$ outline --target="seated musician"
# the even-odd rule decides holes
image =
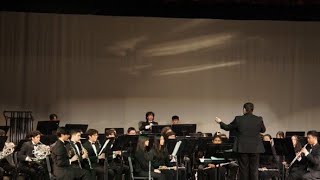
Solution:
[[[18,150],[18,155],[19,167],[20,171],[29,175],[32,180],[43,179],[49,179],[49,175],[46,166],[45,161],[35,161],[34,159],[35,157],[33,151],[35,150],[36,146],[40,144],[40,139],[41,133],[38,131],[34,131],[30,132],[28,137],[31,138],[29,141],[23,143],[22,147],[21,148],[19,152]]]
[[[295,171],[294,176],[292,174],[288,176],[293,180],[300,179],[307,180],[320,179],[320,146],[318,143],[318,135],[317,131],[309,131],[307,134],[307,139],[309,146],[312,146],[309,148],[303,147],[300,152],[302,156],[305,156],[307,163],[307,168]]]
[[[289,172],[289,179],[297,179],[294,177],[299,176],[300,176],[299,173],[300,172],[307,168],[307,164],[306,159],[303,155],[302,158],[297,159],[291,166],[288,170]],[[299,139],[297,135],[293,135],[291,138],[294,149],[296,155],[300,152],[302,148],[301,143],[297,140]],[[289,166],[289,164],[287,163],[284,165]]]
[[[198,165],[198,180],[203,180],[207,179],[208,180],[212,180],[216,179],[217,175],[216,174],[217,172],[215,168],[219,166],[212,163],[200,163],[200,161],[197,162],[201,164]],[[220,166],[219,173],[220,180],[224,180],[226,175],[226,171],[225,167],[221,167]],[[219,135],[215,135],[212,140],[212,144],[222,144],[222,139]],[[204,157],[205,152],[198,152],[198,157],[200,158]]]
[[[154,169],[158,169],[162,172],[161,173],[165,175],[167,180],[172,180],[176,178],[174,177],[176,174],[174,171],[175,168],[176,170],[176,166],[171,169],[171,170],[167,167],[171,167],[175,164],[170,163],[170,160],[168,151],[166,147],[165,146],[165,140],[163,136],[160,137],[156,137],[153,144],[153,148],[151,149],[152,157],[153,155],[152,165]]]
[[[11,142],[5,142],[5,143],[4,147],[0,153],[0,179],[3,179],[4,173],[7,172],[11,174],[13,174],[15,173],[15,169],[13,161],[12,155],[14,148],[14,144]],[[0,129],[0,136],[6,136],[6,132],[4,130]]]
[[[164,136],[165,139],[176,139],[176,134],[172,131],[168,131]]]
[[[281,176],[280,174],[279,167],[279,163],[276,158],[275,150],[273,146],[271,146],[272,150],[272,154],[261,154],[260,157],[260,165],[259,178],[262,180],[273,179]],[[267,141],[271,143],[272,138],[271,135],[267,134],[263,136],[263,141]],[[271,171],[268,171],[269,170]]]
[[[148,177],[149,175],[149,163],[150,161],[150,164],[153,159],[153,153],[150,152],[152,151],[148,151],[149,143],[149,138],[146,136],[140,136],[138,140],[136,151],[134,157],[134,172],[137,176]],[[152,165],[150,167],[150,171],[151,177],[156,180],[166,180],[166,176],[164,174],[163,175],[159,169],[154,169]]]
[[[66,145],[72,157],[75,153],[78,157],[78,160],[71,163],[73,167],[77,168],[81,168],[84,172],[85,171],[87,172],[85,173],[89,179],[95,179],[95,172],[92,168],[91,162],[89,158],[88,157],[88,153],[86,149],[83,149],[83,148],[80,141],[82,132],[81,130],[71,130],[70,133],[70,140],[69,144]]]
[[[137,132],[135,128],[133,127],[129,127],[127,130],[127,135],[137,135]]]
[[[171,127],[167,126],[165,127],[163,127],[160,134],[162,135],[160,136],[167,136],[165,135],[169,132],[173,132],[172,131]]]
[[[113,138],[113,141],[109,142],[107,146],[103,152],[106,154],[106,159],[108,160],[109,168],[109,169],[113,170],[114,175],[115,173],[115,178],[116,180],[120,180],[122,178],[122,174],[125,174],[125,179],[128,180],[130,179],[130,170],[128,165],[124,164],[121,157],[122,155],[121,151],[112,151],[113,144],[115,139],[117,135],[117,133],[115,129],[110,129],[106,131],[106,138],[108,139]]]
[[[83,144],[84,148],[88,151],[88,155],[90,159],[92,167],[93,167],[95,171],[97,176],[97,180],[103,180],[104,178],[104,168],[103,163],[101,164],[99,163],[99,159],[100,160],[104,161],[105,157],[105,153],[101,153],[101,155],[99,155],[99,153],[102,147],[98,140],[98,131],[94,129],[90,129],[87,131],[88,137],[88,141],[87,141]],[[108,170],[108,179],[114,179],[114,173],[112,169],[108,169],[106,166],[106,170]]]
[[[67,131],[64,127],[59,127],[57,131],[58,140],[56,141],[51,150],[52,154],[51,154],[53,162],[53,172],[56,177],[57,180],[71,180],[75,178],[77,179],[86,180],[91,180],[92,178],[90,172],[84,169],[82,169],[82,167],[79,155],[75,152],[76,150],[72,148],[68,140],[70,136]],[[80,139],[80,133],[75,133],[76,137]],[[84,157],[86,156],[82,157],[80,158],[86,158]]]
[[[174,125],[179,124],[179,116],[175,115],[173,116],[172,117],[172,125]]]
[[[140,131],[150,132],[152,128],[152,125],[158,125],[158,123],[154,121],[155,114],[154,113],[150,111],[151,112],[147,112],[146,115],[146,121],[141,123],[140,127],[139,128]]]

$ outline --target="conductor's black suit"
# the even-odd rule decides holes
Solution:
[[[261,133],[265,133],[266,129],[264,125],[262,117],[259,117],[249,113],[242,116],[236,116],[234,120],[228,125],[222,122],[220,124],[221,128],[228,131],[232,130],[236,132],[236,137],[233,148],[233,151],[238,153],[238,158],[240,173],[240,180],[258,180],[259,155],[259,153],[264,153],[264,148],[260,134]]]

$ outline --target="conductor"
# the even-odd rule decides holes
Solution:
[[[265,133],[266,129],[264,125],[262,117],[257,116],[253,115],[254,106],[251,102],[243,104],[243,114],[245,115],[240,116],[236,116],[234,120],[229,124],[225,124],[220,118],[216,117],[216,122],[220,124],[220,128],[221,128],[227,131],[233,130],[236,134],[236,138],[233,147],[234,152],[238,153],[238,159],[240,175],[240,180],[258,180],[259,155],[259,153],[264,153],[264,148],[261,137],[260,138],[260,133]]]

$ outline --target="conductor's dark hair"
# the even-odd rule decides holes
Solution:
[[[172,120],[179,120],[179,116],[175,115],[173,117],[172,115]]]
[[[95,134],[98,134],[98,131],[95,129],[88,129],[87,132],[88,136],[91,136]]]
[[[58,137],[61,137],[61,135],[68,135],[68,132],[66,128],[64,127],[60,127],[58,128],[56,133]]]
[[[246,113],[250,113],[251,114],[253,112],[254,108],[254,104],[249,102],[247,104],[246,102],[243,106],[244,110],[245,108]]]
[[[50,120],[53,120],[54,118],[58,119],[58,118],[57,114],[50,114],[49,117]]]
[[[309,131],[307,132],[307,136],[310,135],[314,137],[318,138],[318,132],[314,130]]]
[[[39,135],[41,135],[41,132],[37,130],[33,131],[32,130],[29,134],[29,138],[33,138]]]
[[[150,111],[146,113],[146,119],[147,121],[148,116],[152,115],[154,117],[155,116],[154,112]]]

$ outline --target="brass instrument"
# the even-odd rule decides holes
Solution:
[[[34,158],[31,159],[34,161],[40,161],[46,158],[46,156],[50,155],[50,146],[48,146],[40,142],[36,145],[38,146],[35,146],[33,151],[31,152],[34,154]]]
[[[6,143],[8,142],[6,142],[4,147],[2,151],[0,153],[0,159],[6,158],[6,157],[10,155],[14,152],[15,144],[12,142]]]
[[[70,148],[68,152],[69,158],[71,158],[75,155],[79,156],[78,157],[77,161],[80,169],[82,169],[82,167],[79,155],[77,154],[76,150],[71,143],[72,143],[69,139]]]

